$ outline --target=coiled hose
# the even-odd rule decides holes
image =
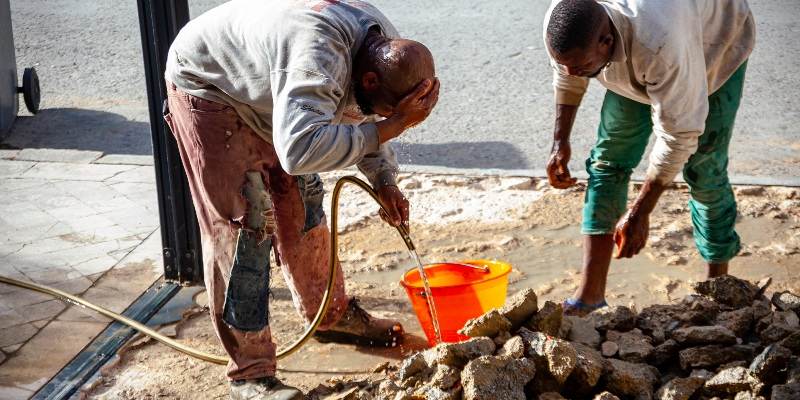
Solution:
[[[310,325],[306,329],[302,336],[285,348],[277,353],[277,359],[285,358],[298,350],[308,341],[321,323],[330,305],[337,270],[338,252],[338,210],[340,193],[345,184],[349,183],[358,186],[366,192],[386,211],[377,194],[367,183],[353,176],[344,176],[337,181],[332,192],[331,201],[331,234],[328,282],[322,299],[322,303]],[[0,275],[0,282],[50,295],[72,304],[85,307],[126,325],[176,350],[195,358],[216,364],[225,365],[229,361],[228,357],[211,354],[195,349],[163,335],[141,323],[89,302],[78,297],[57,289],[29,282],[21,281]],[[395,227],[409,250],[415,250],[415,246],[411,240],[408,232],[403,226]]]

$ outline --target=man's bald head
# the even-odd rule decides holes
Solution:
[[[360,107],[365,114],[372,114],[376,113],[384,116],[391,113],[391,109],[403,98],[410,93],[425,79],[433,79],[435,75],[435,69],[433,57],[429,49],[421,43],[406,39],[390,39],[383,37],[378,31],[371,31],[355,60],[353,75],[356,97]]]

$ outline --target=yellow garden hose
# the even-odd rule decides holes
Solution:
[[[341,190],[346,183],[351,183],[363,189],[385,210],[377,194],[368,184],[353,176],[346,176],[339,179],[334,186],[331,199],[331,235],[328,282],[322,299],[322,303],[312,322],[306,329],[302,336],[287,347],[277,353],[277,358],[281,359],[295,352],[307,342],[321,323],[331,302],[338,262],[338,214],[339,198]],[[21,281],[0,275],[0,282],[50,295],[67,302],[93,310],[107,317],[122,323],[172,348],[192,357],[216,364],[226,365],[229,357],[215,355],[203,352],[185,345],[175,340],[165,336],[143,324],[104,308],[93,304],[81,298],[57,289],[29,282]],[[409,250],[416,250],[405,228],[398,225],[397,229]]]

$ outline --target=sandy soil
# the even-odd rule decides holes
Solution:
[[[583,185],[563,192],[551,189],[544,182],[524,178],[473,177],[405,174],[399,182],[412,203],[412,236],[425,262],[462,260],[473,258],[497,258],[511,263],[515,268],[511,275],[509,294],[526,287],[534,288],[542,300],[560,301],[575,289],[581,261],[580,215],[584,190]],[[396,232],[376,219],[376,208],[368,196],[348,191],[343,196],[340,257],[345,270],[348,292],[362,299],[363,306],[380,316],[401,319],[410,335],[400,348],[379,350],[312,342],[280,364],[279,378],[308,391],[329,380],[371,370],[382,363],[397,360],[425,346],[425,340],[399,282],[402,272],[412,267],[411,260]],[[687,293],[692,282],[703,279],[704,269],[694,247],[685,186],[666,192],[653,219],[649,246],[634,260],[614,261],[609,274],[608,302],[638,307],[677,300]],[[743,240],[745,250],[732,262],[731,273],[755,281],[770,276],[775,280],[770,290],[800,290],[800,190],[789,188],[736,187],[740,218],[737,229]],[[85,397],[98,399],[227,398],[224,368],[195,360],[155,343],[138,344],[134,349],[124,352],[115,364],[106,368],[102,378],[83,391]],[[270,317],[274,335],[280,346],[294,339],[304,326],[294,310],[289,293],[276,270]],[[181,341],[213,353],[220,351],[204,312],[184,320],[176,329]],[[339,173],[325,176],[330,188]]]

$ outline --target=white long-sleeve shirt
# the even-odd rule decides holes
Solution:
[[[169,51],[165,79],[173,83],[182,91],[198,97],[232,106],[246,123],[265,140],[273,144],[282,166],[289,174],[306,174],[328,171],[357,165],[374,186],[393,184],[398,168],[394,152],[388,144],[380,145],[375,121],[362,115],[355,102],[351,84],[353,60],[369,29],[377,26],[387,38],[399,37],[396,29],[374,6],[360,1],[289,0],[235,0],[223,4],[193,19],[178,34]]]
[[[610,64],[597,76],[597,80],[608,89],[620,95],[652,106],[652,118],[656,142],[651,154],[647,177],[666,184],[672,181],[697,148],[698,140],[704,129],[709,107],[708,96],[721,87],[727,80],[749,57],[755,42],[755,24],[747,0],[598,0],[609,16],[615,31],[615,45]],[[553,82],[557,104],[579,105],[589,83],[589,78],[565,75],[555,69]],[[560,0],[554,0],[545,16],[543,34],[546,43],[546,33],[552,10]],[[551,64],[556,64],[551,55]]]

